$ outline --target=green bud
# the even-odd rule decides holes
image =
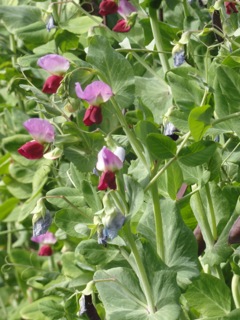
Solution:
[[[82,292],[83,295],[91,295],[93,293],[94,287],[94,281],[89,281],[91,282],[88,282],[85,288]]]
[[[46,208],[44,203],[43,198],[40,198],[37,202],[36,206],[35,207],[31,213],[32,215],[33,213],[33,216],[32,221],[34,225],[40,218],[44,218],[44,217],[46,213]]]

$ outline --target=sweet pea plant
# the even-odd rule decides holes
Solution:
[[[240,320],[240,124],[240,2],[219,0],[106,0],[98,1],[2,0],[0,7],[0,138],[0,295],[1,319],[56,320],[64,319],[117,320]]]

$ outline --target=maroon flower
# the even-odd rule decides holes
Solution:
[[[234,13],[238,13],[238,11],[236,7],[236,4],[231,2],[224,2],[225,7],[226,9],[226,13],[230,15],[230,14]]]
[[[53,76],[48,77],[45,82],[43,86],[42,92],[49,94],[52,94],[57,92],[57,90],[59,87],[63,78],[62,76],[55,75],[51,75]]]
[[[85,113],[83,120],[83,121],[86,126],[90,126],[94,124],[100,124],[102,121],[102,116],[101,107],[97,106],[91,106],[93,105],[89,106]]]
[[[116,24],[113,28],[112,30],[116,32],[120,32],[123,33],[128,32],[131,28],[131,27],[125,19],[120,19],[122,20],[118,20]]]
[[[98,190],[106,190],[108,188],[115,190],[116,188],[115,173],[111,171],[107,171],[103,172],[100,178],[99,184],[98,186]]]
[[[118,6],[116,2],[111,0],[104,0],[100,3],[99,8],[99,13],[100,15],[105,16],[109,14],[113,14],[117,12],[118,10]]]
[[[26,143],[18,149],[18,153],[25,157],[26,158],[32,160],[39,159],[43,157],[44,150],[44,146],[40,143],[34,140]]]
[[[50,245],[43,245],[39,250],[38,255],[41,256],[51,256],[53,253],[53,251]]]

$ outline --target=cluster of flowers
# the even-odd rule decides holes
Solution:
[[[123,19],[118,20],[116,24],[113,28],[112,30],[116,32],[120,32],[124,33],[129,31],[135,22],[135,17],[130,15],[134,12],[136,12],[136,8],[130,3],[126,0],[104,0],[100,3],[99,8],[99,14],[103,16],[108,16],[106,15],[117,13],[123,17]]]

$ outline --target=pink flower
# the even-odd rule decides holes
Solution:
[[[94,81],[86,87],[84,91],[82,89],[80,83],[76,83],[75,88],[76,93],[78,97],[78,98],[82,99],[86,101],[91,105],[98,106],[103,103],[109,100],[113,94],[112,90],[109,85],[101,81]]]
[[[118,8],[117,12],[124,18],[126,19],[132,12],[136,12],[137,11],[135,7],[127,0],[119,0]]]
[[[43,142],[49,143],[53,142],[55,137],[55,131],[53,126],[48,120],[36,118],[32,118],[24,122],[24,124],[23,124],[25,128],[29,133],[32,137],[33,139],[41,143],[45,143]]]
[[[108,188],[115,190],[116,188],[115,173],[110,171],[105,171],[107,172],[103,172],[100,178],[100,180],[98,186],[98,190],[106,190]]]
[[[59,55],[55,54],[49,54],[40,58],[37,63],[38,65],[39,66],[50,73],[54,75],[61,75],[63,74],[69,69],[70,65],[69,61],[65,58]]]
[[[98,190],[105,190],[108,188],[115,190],[116,188],[115,175],[115,171],[116,171],[120,170],[123,166],[123,162],[125,157],[125,151],[122,147],[117,147],[114,153],[104,146],[98,154],[98,160],[96,166],[97,170],[102,171],[103,171],[98,186]]]
[[[26,143],[18,149],[18,153],[30,160],[34,160],[42,158],[44,153],[44,146],[38,142],[36,141],[31,141]]]
[[[90,126],[94,124],[100,124],[102,121],[102,116],[101,107],[97,106],[91,106],[93,105],[89,106],[85,113],[83,120],[83,121],[86,126]]]
[[[38,254],[40,256],[51,256],[53,254],[53,250],[52,250],[51,246],[47,245],[44,245],[39,249]]]
[[[120,19],[122,20],[118,20],[116,24],[113,28],[112,30],[116,32],[118,32],[125,33],[130,31],[131,27],[128,23],[128,21],[124,19]]]
[[[118,6],[116,2],[112,0],[105,0],[101,1],[101,2],[99,6],[99,14],[103,16],[105,16],[109,14],[113,14],[117,12],[118,10]]]
[[[231,2],[224,2],[225,7],[226,9],[226,13],[230,15],[230,14],[234,13],[238,13],[238,11],[236,7],[236,4]]]
[[[111,171],[113,172],[119,170],[123,167],[123,163],[125,156],[125,151],[123,148],[119,147],[117,147],[114,153],[104,146],[98,154],[98,160],[96,166],[97,170],[102,171]]]
[[[48,231],[44,234],[42,234],[38,236],[32,236],[31,239],[33,242],[45,244],[55,244],[57,240],[53,233],[52,233]]]
[[[42,91],[43,92],[47,94],[51,94],[56,93],[60,85],[62,80],[63,80],[63,76],[53,75],[49,77],[48,77],[45,82],[43,86]]]

